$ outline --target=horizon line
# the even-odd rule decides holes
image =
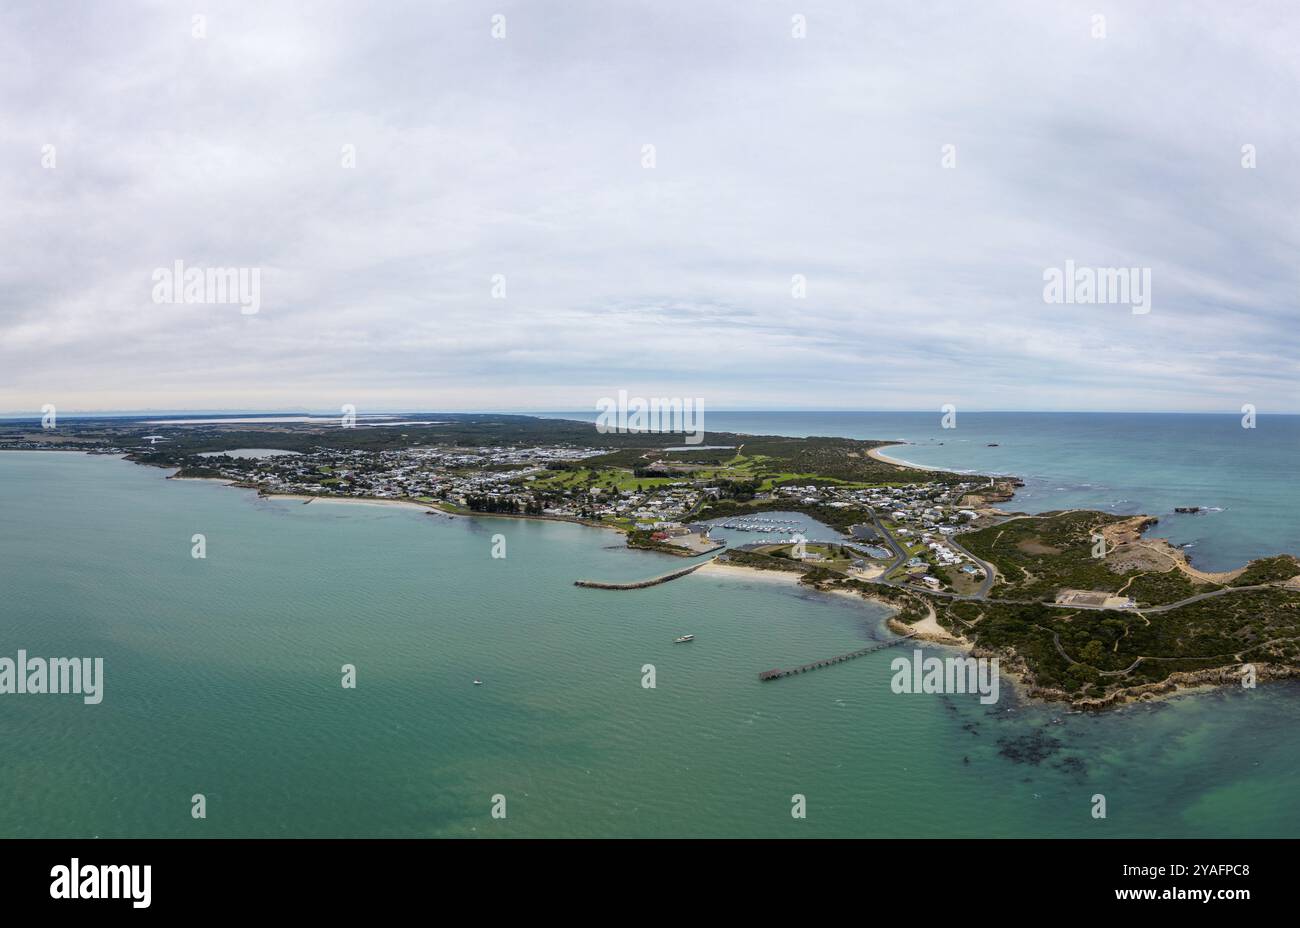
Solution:
[[[332,409],[327,411],[299,408],[145,409],[116,410],[71,410],[58,412],[59,418],[120,418],[196,416],[281,416],[298,415],[331,418],[339,416]],[[957,414],[1102,415],[1210,415],[1241,416],[1242,410],[1211,409],[1207,410],[1017,409],[959,408]],[[379,408],[359,413],[362,417],[377,415],[518,415],[536,417],[573,414],[597,415],[601,410],[488,408],[482,409],[414,409],[398,408]],[[715,414],[762,414],[785,413],[814,414],[942,414],[943,409],[890,409],[779,407],[768,408],[753,407],[749,408],[722,408],[711,411]],[[0,411],[0,421],[17,421],[43,418],[40,411],[24,412]],[[1294,411],[1275,411],[1255,415],[1288,416],[1300,415]]]

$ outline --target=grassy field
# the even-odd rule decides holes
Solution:
[[[650,489],[684,481],[727,482],[749,485],[755,493],[767,492],[784,485],[804,486],[808,485],[864,488],[883,485],[902,486],[907,482],[858,481],[788,469],[786,461],[762,454],[731,453],[723,457],[703,458],[687,453],[638,452],[620,452],[588,459],[584,466],[552,471],[526,482],[528,486],[556,490],[567,490],[600,488],[616,491]],[[634,468],[647,466],[654,461],[675,469],[671,475],[636,475]]]
[[[667,477],[635,476],[631,470],[581,467],[571,470],[551,471],[544,475],[539,475],[536,480],[526,482],[527,486],[557,490],[602,488],[616,491],[646,489],[663,486],[682,481],[683,477]]]
[[[1093,557],[1094,534],[1102,527],[1122,520],[1118,517],[1090,510],[1018,519],[961,536],[961,543],[975,555],[996,565],[1000,576],[991,593],[995,598],[1052,600],[1060,589],[1088,590],[1118,594],[1121,589],[1140,604],[1152,605],[1173,602],[1216,587],[1211,584],[1196,583],[1177,569],[1154,571],[1129,570],[1121,572],[1112,569],[1109,557]]]

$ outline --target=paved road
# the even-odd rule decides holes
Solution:
[[[905,589],[914,589],[918,592],[960,601],[980,601],[999,604],[1040,605],[1062,609],[1100,611],[1114,611],[1139,614],[1164,613],[1206,599],[1233,593],[1275,588],[1278,584],[1263,584],[1223,588],[1194,595],[1175,602],[1151,607],[1127,607],[1116,609],[1103,606],[1051,602],[1046,600],[989,598],[987,594],[992,581],[991,565],[973,556],[965,548],[960,549],[983,567],[986,572],[986,578],[977,592],[969,595],[958,594],[952,591],[920,589],[901,582],[882,579],[862,581]],[[886,574],[903,562],[898,558],[890,567]]]
[[[978,558],[956,541],[955,536],[946,536],[946,540],[958,551],[964,554],[984,570],[985,576],[976,592],[967,596],[952,595],[957,599],[986,599],[996,577],[996,572],[992,565]],[[872,516],[875,527],[896,554],[896,558],[882,574],[882,578],[901,566],[907,559],[906,552],[882,524],[873,508]],[[882,579],[878,582],[901,586],[903,584]]]
[[[1245,586],[1227,587],[1195,595],[1170,604],[1132,610],[1147,613],[1156,613],[1169,611],[1201,600],[1240,591],[1259,590],[1270,588],[1273,584],[1258,584]]]
[[[978,599],[986,599],[996,577],[995,568],[989,563],[976,557],[956,540],[956,536],[948,536],[948,542],[958,551],[964,554],[977,564],[982,567],[985,573],[985,577],[977,591],[969,598]]]
[[[874,525],[877,531],[896,555],[895,559],[880,576],[882,578],[886,577],[904,563],[907,559],[907,553],[899,544],[881,522],[874,508],[869,507]]]
[[[948,591],[917,590],[922,592],[955,600],[984,601],[993,603],[1030,605],[1039,604],[1064,609],[1102,611],[1115,611],[1146,614],[1167,612],[1206,599],[1231,593],[1267,589],[1276,584],[1263,584],[1223,588],[1198,594],[1172,603],[1144,608],[1132,607],[1113,609],[1102,606],[1057,603],[1040,600],[992,599],[987,597],[996,578],[996,571],[992,564],[977,557],[958,542],[954,536],[947,536],[947,541],[957,550],[982,567],[986,575],[975,594],[963,595]],[[876,530],[894,553],[895,557],[878,579],[863,581],[897,588],[914,589],[905,583],[884,579],[907,560],[907,553],[882,523],[873,507],[868,507]]]
[[[1168,612],[1198,601],[1237,592],[1260,590],[1274,588],[1276,584],[1258,584],[1233,587],[1226,587],[1194,595],[1175,602],[1156,606],[1144,607],[1135,606],[1116,608],[1095,605],[1049,602],[1043,601],[1044,605],[1066,609],[1079,609],[1097,611],[1116,611],[1145,614]],[[993,602],[1027,602],[1011,600],[989,600]]]

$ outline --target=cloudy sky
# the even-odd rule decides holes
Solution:
[[[771,2],[565,0],[561,2],[68,3],[21,0],[0,7],[0,412],[156,409],[587,409],[608,394],[703,397],[709,408],[1009,409],[1300,410],[1300,56],[1300,13],[1292,2]],[[1151,312],[1135,315],[1127,305],[1044,303],[1044,270],[1076,266],[1150,268]],[[153,272],[179,260],[191,267],[260,269],[260,312],[243,315],[238,305],[156,303]],[[803,299],[791,293],[794,274],[807,280]]]

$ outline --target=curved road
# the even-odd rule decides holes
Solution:
[[[873,506],[868,508],[871,513],[874,526],[879,534],[896,555],[895,559],[884,571],[880,576],[884,582],[889,583],[883,579],[903,564],[907,559],[907,553],[898,543],[893,536],[882,524]]]
[[[1202,600],[1232,593],[1267,589],[1277,584],[1259,584],[1233,587],[1227,586],[1191,596],[1176,602],[1143,608],[1131,607],[1116,609],[1100,606],[1060,603],[1037,600],[988,599],[988,594],[996,578],[996,571],[992,564],[977,557],[958,542],[954,536],[947,536],[948,543],[982,567],[985,572],[985,577],[977,591],[969,595],[960,595],[954,592],[923,590],[922,592],[959,600],[986,600],[992,602],[1019,604],[1040,604],[1059,608],[1080,609],[1099,611],[1117,611],[1144,614],[1168,612]],[[869,582],[904,588],[907,584],[883,579],[903,564],[907,557],[906,552],[883,525],[872,508],[872,519],[877,530],[895,553],[895,559],[877,579]]]
[[[947,541],[958,551],[964,554],[984,570],[985,576],[978,590],[968,598],[977,599],[986,599],[996,577],[995,568],[991,564],[976,557],[956,540],[956,536],[948,536]]]
[[[958,551],[964,554],[984,570],[985,576],[976,592],[968,596],[956,596],[963,599],[986,599],[996,577],[996,572],[991,564],[976,557],[956,540],[955,536],[946,536],[946,540]],[[877,530],[896,554],[896,558],[881,575],[882,580],[876,581],[892,585],[903,585],[896,582],[883,579],[903,564],[907,559],[906,552],[882,524],[873,507],[871,508],[872,518]]]

